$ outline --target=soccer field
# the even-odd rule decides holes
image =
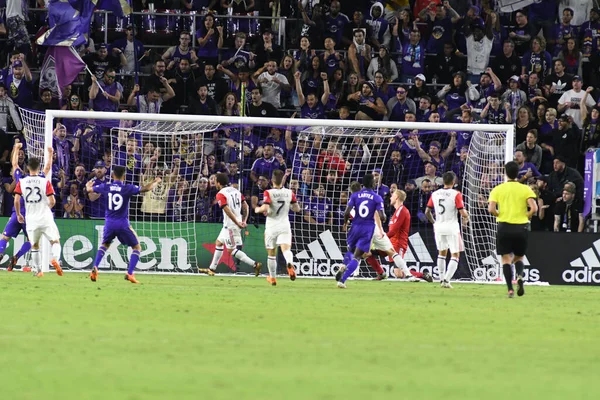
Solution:
[[[492,285],[455,284],[455,290],[442,290],[437,284],[361,281],[349,281],[347,290],[336,289],[334,280],[278,279],[278,287],[272,287],[262,278],[199,277],[138,275],[142,285],[132,285],[116,274],[101,274],[99,282],[91,283],[85,274],[73,273],[60,277],[49,273],[39,280],[26,273],[0,271],[2,375],[0,389],[3,399],[420,399],[503,399],[514,397],[525,399],[597,399],[600,393],[595,382],[600,366],[600,314],[598,289],[579,287],[528,287],[524,298],[507,299],[504,286]]]

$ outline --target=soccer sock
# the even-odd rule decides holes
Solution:
[[[437,259],[437,264],[439,272],[440,281],[444,281],[446,272],[446,257],[444,256],[439,255]]]
[[[8,241],[3,238],[1,239],[0,240],[0,254],[3,254],[5,250],[8,243]]]
[[[242,251],[235,249],[233,255],[234,257],[242,262],[252,266],[255,264],[255,261],[253,260]]]
[[[410,270],[410,273],[415,277],[421,279],[423,279],[424,275],[423,273],[412,270]]]
[[[267,265],[270,277],[272,278],[276,278],[277,270],[277,259],[278,258],[269,256],[267,261]]]
[[[51,251],[53,259],[57,260],[55,261],[60,261],[61,252],[61,248],[60,243],[53,243],[51,247]]]
[[[445,277],[445,279],[448,283],[454,275],[457,269],[458,265],[458,259],[454,258],[451,258],[450,262],[448,264],[448,268]]]
[[[18,259],[28,252],[31,248],[31,242],[26,241],[22,246],[15,256]]]
[[[360,261],[355,258],[353,258],[348,264],[346,270],[345,270],[341,279],[340,282],[345,283],[345,282],[355,271],[358,267],[359,266],[359,262]]]
[[[514,263],[515,267],[517,279],[519,277],[523,277],[524,269],[524,264],[522,261],[518,261]]]
[[[286,267],[287,261],[283,253],[279,247],[278,249],[276,259],[277,264],[278,268],[282,268]]]
[[[131,255],[128,270],[128,274],[131,275],[133,274],[136,266],[139,260],[140,255],[140,251],[136,250],[134,250]]]
[[[107,249],[108,248],[103,245],[102,244],[98,250],[98,251],[94,261],[94,266],[98,267],[103,258],[104,257],[107,250]]]
[[[219,246],[215,247],[215,250],[209,269],[215,271],[220,261],[223,251],[223,247],[217,247]]]
[[[383,268],[381,266],[379,262],[375,256],[371,255],[366,260],[367,264],[371,266],[376,272],[379,276],[380,275],[384,274]]]
[[[34,270],[40,272],[41,270],[41,264],[39,250],[32,250],[31,253],[31,261],[33,265],[32,266]]]
[[[346,265],[351,261],[353,257],[353,253],[349,251],[345,253],[344,256],[342,263]]]
[[[503,264],[503,272],[508,289],[509,290],[513,290],[512,279],[512,269],[511,264]]]
[[[286,264],[292,264],[293,262],[293,254],[291,250],[287,250],[283,252],[283,257],[285,258]]]
[[[404,277],[407,278],[411,275],[411,273],[406,264],[406,263],[400,255],[400,254],[397,253],[392,256],[392,259],[396,267],[401,269],[404,273]]]

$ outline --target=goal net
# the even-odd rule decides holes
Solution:
[[[294,263],[298,276],[332,277],[343,264],[347,250],[346,233],[342,232],[343,218],[352,182],[360,182],[367,172],[375,175],[378,193],[382,195],[388,220],[393,213],[389,198],[395,189],[407,192],[405,205],[411,213],[411,230],[405,259],[410,269],[438,276],[433,228],[423,215],[431,192],[441,185],[441,173],[452,170],[457,174],[472,221],[463,228],[466,250],[455,278],[474,280],[492,280],[496,277],[487,270],[496,269],[495,244],[495,221],[486,211],[487,189],[501,179],[503,162],[512,158],[512,126],[466,124],[448,124],[198,116],[49,111],[44,115],[22,110],[28,148],[39,152],[50,143],[70,154],[68,166],[59,158],[66,155],[58,150],[52,180],[57,185],[61,180],[61,206],[56,215],[63,242],[63,266],[67,269],[89,269],[102,237],[103,210],[99,205],[109,201],[83,197],[82,220],[73,210],[81,168],[85,179],[106,179],[113,164],[127,167],[127,182],[142,185],[160,175],[164,182],[154,191],[141,196],[131,203],[130,218],[143,247],[139,269],[155,272],[195,272],[209,265],[222,221],[222,213],[216,204],[215,173],[224,171],[245,196],[250,212],[243,250],[252,258],[265,264],[266,256],[263,239],[265,216],[253,214],[254,207],[260,205],[273,169],[286,170],[286,185],[296,192],[302,212],[290,215],[293,232]],[[129,256],[125,247],[115,245],[100,268],[125,270]],[[217,273],[252,273],[251,269],[224,253]],[[363,262],[356,275],[363,278],[375,277],[375,272]],[[391,269],[382,258],[383,269],[391,276]],[[282,271],[286,270],[282,256],[278,263]]]

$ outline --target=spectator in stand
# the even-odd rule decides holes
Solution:
[[[361,91],[354,94],[352,100],[356,101],[359,105],[356,117],[357,120],[382,120],[386,114],[387,111],[386,106],[383,102],[382,99],[376,96],[374,90],[374,85],[370,82],[363,82]]]
[[[588,112],[587,103],[587,98],[593,90],[593,87],[588,87],[582,99],[580,105],[582,122],[582,144],[581,151],[592,151],[600,146],[600,130],[597,130],[600,116],[600,109],[597,105],[592,108],[591,112]]]
[[[429,76],[436,80],[439,83],[448,84],[452,82],[452,78],[455,73],[466,70],[466,58],[456,54],[454,44],[450,42],[444,44],[443,52],[437,53],[433,62],[428,63],[427,67]],[[425,76],[422,74],[418,74],[415,78],[415,83],[418,76]]]
[[[196,74],[191,68],[190,61],[184,58],[180,60],[177,67],[171,72],[172,76],[168,80],[169,85],[174,89],[175,96],[172,100],[164,105],[163,109],[168,108],[168,112],[173,113],[179,113],[182,106],[189,107],[190,105],[190,99],[194,94],[194,90],[197,81]]]
[[[40,91],[40,101],[39,101],[34,104],[34,110],[42,111],[43,112],[48,109],[55,109],[56,104],[53,104],[52,92],[49,88],[45,88]]]
[[[223,27],[219,24],[216,23],[214,15],[209,13],[205,16],[200,28],[196,33],[196,36],[199,47],[197,54],[199,67],[203,67],[205,64],[218,65],[218,55],[219,51],[223,46]]]
[[[526,105],[528,101],[528,96],[524,91],[520,89],[520,80],[519,76],[515,75],[509,79],[508,84],[508,89],[504,93],[501,98],[502,102],[510,104],[510,111],[512,115],[513,120],[517,119],[518,115],[518,111],[521,107]]]
[[[101,157],[104,151],[104,146],[101,128],[92,123],[83,122],[77,125],[74,134],[74,145],[72,150],[76,157],[84,166],[85,170],[92,170],[94,165]]]
[[[397,80],[399,76],[397,68],[395,63],[390,56],[389,52],[389,48],[385,46],[381,46],[379,49],[378,56],[372,59],[368,68],[367,72],[367,76],[369,80],[375,80],[375,75],[377,71],[381,72],[385,80],[389,82]]]
[[[402,162],[401,152],[398,150],[392,150],[389,156],[389,160],[384,163],[382,174],[383,176],[383,181],[390,184],[399,184],[405,181],[405,175],[404,166]]]
[[[449,112],[457,112],[460,110],[461,106],[467,103],[467,101],[473,102],[479,99],[479,94],[477,90],[465,76],[463,72],[458,72],[454,74],[452,83],[443,87],[437,94],[437,97],[446,101],[448,105]]]
[[[365,22],[364,20],[362,11],[358,10],[354,10],[352,21],[345,25],[342,40],[343,47],[347,49],[355,40],[354,34],[356,30],[362,30],[364,34],[364,42],[374,45],[372,40],[373,36],[373,31],[370,25]]]
[[[253,76],[262,89],[262,96],[265,102],[273,105],[277,109],[281,108],[281,104],[280,100],[282,91],[289,92],[291,89],[290,83],[285,76],[277,72],[277,60],[270,60],[261,68]]]
[[[122,54],[126,59],[126,63],[124,66],[121,59],[119,60],[121,63],[123,72],[130,74],[140,71],[140,64],[141,60],[149,56],[151,50],[144,51],[144,45],[141,41],[134,38],[132,25],[127,25],[125,33],[126,33],[125,37],[116,40],[109,46],[108,50],[113,54],[118,53],[120,59]],[[115,48],[120,50],[120,52],[115,52]],[[118,68],[118,66],[111,66],[114,68]]]
[[[538,171],[541,167],[542,163],[542,158],[543,152],[541,147],[536,143],[538,136],[537,130],[533,129],[527,133],[526,139],[523,143],[518,144],[516,149],[522,153],[526,162],[533,164]]]
[[[216,103],[220,103],[222,101],[223,97],[228,90],[228,85],[226,81],[219,76],[215,74],[216,70],[214,65],[206,63],[204,66],[204,74],[199,80],[199,85],[206,85],[208,92],[208,96],[213,99]]]
[[[578,47],[576,38],[569,38],[566,47],[559,53],[558,58],[564,61],[566,73],[582,76],[583,75],[582,62],[583,56]]]
[[[88,215],[93,219],[104,219],[107,201],[106,194],[91,192],[88,195],[88,207],[89,211]],[[105,163],[102,161],[97,161],[92,172],[93,175],[91,179],[94,180],[94,186],[110,182],[107,176],[107,171]]]
[[[88,111],[88,107],[84,105],[80,96],[76,93],[72,93],[67,99],[66,103],[60,108],[63,110],[84,111]],[[74,132],[77,125],[80,122],[71,118],[66,118],[61,121],[65,126],[68,132]]]
[[[510,29],[509,38],[513,40],[515,44],[515,50],[518,56],[522,56],[529,48],[532,37],[531,27],[528,21],[528,18],[524,11],[521,10],[516,12],[516,25]]]
[[[325,89],[320,99],[317,98],[317,94],[314,92],[304,95],[300,79],[301,74],[298,70],[295,75],[298,98],[301,109],[301,118],[316,119],[325,119],[325,108],[329,99],[329,86],[326,72],[322,72],[321,77]]]
[[[558,199],[554,207],[554,232],[576,232],[580,233],[584,231],[585,223],[583,213],[582,203],[580,199],[577,200],[575,184],[571,182],[565,182],[562,193],[562,197]]]
[[[407,96],[415,102],[415,104],[419,104],[422,97],[427,97],[432,105],[433,103],[434,95],[431,90],[427,87],[426,82],[427,80],[424,74],[418,74],[415,78],[414,85],[409,88],[408,91]]]
[[[518,181],[526,185],[531,178],[536,178],[541,175],[535,165],[529,162],[527,162],[523,151],[517,149],[514,154],[514,161],[518,164],[519,168],[519,172],[517,177]]]
[[[366,43],[365,30],[363,29],[356,29],[353,33],[354,40],[348,49],[349,71],[357,74],[360,80],[367,78],[367,70],[371,62],[371,56],[372,50],[370,45]]]
[[[274,152],[274,148],[272,143],[267,143],[263,146],[262,153],[262,158],[256,159],[253,164],[250,173],[250,180],[257,183],[259,176],[264,176],[270,180],[273,171],[277,169],[281,169],[281,165],[279,161],[275,158]]]
[[[373,34],[371,40],[376,49],[382,46],[390,46],[391,36],[389,29],[389,24],[388,20],[384,16],[384,5],[380,2],[376,2],[371,5],[370,12],[370,18],[366,20],[366,23],[371,26]]]
[[[31,53],[31,46],[29,36],[25,22],[28,18],[28,10],[27,3],[15,0],[8,0],[4,3],[7,9],[5,10],[6,26],[8,29],[8,41],[5,43],[8,49],[13,49],[21,53],[28,55]]]
[[[84,219],[84,203],[83,199],[79,195],[78,185],[75,183],[69,185],[69,194],[63,202],[63,206],[64,210],[63,218],[70,219]]]
[[[469,153],[468,147],[461,147],[458,157],[454,157],[452,163],[450,170],[455,173],[458,179],[459,185],[462,181],[462,177],[464,177],[466,163]]]
[[[552,132],[552,145],[555,157],[561,157],[568,166],[573,168],[577,168],[581,145],[581,131],[575,126],[571,122],[570,118],[567,114],[563,114],[558,120],[558,128]]]
[[[316,51],[311,48],[311,42],[307,36],[303,36],[300,40],[300,49],[293,52],[293,57],[297,70],[304,72],[310,66],[312,57],[316,55]]]
[[[406,113],[409,111],[416,114],[416,106],[415,102],[411,99],[407,97],[407,89],[402,85],[397,87],[396,92],[396,96],[389,99],[386,105],[387,109],[387,116],[388,120],[393,121],[404,121]]]
[[[577,27],[571,24],[574,13],[573,9],[569,8],[563,8],[561,22],[554,25],[550,38],[547,42],[551,47],[552,53],[554,57],[557,57],[566,45],[568,40],[572,38],[576,40],[579,36],[579,31]]]
[[[192,190],[196,193],[195,197],[196,201],[195,206],[196,222],[203,222],[201,223],[211,222],[214,218],[210,195],[208,188],[208,184],[209,182],[207,178],[200,175],[199,174],[197,179],[192,186]]]
[[[314,189],[312,197],[305,200],[304,204],[304,218],[306,222],[312,225],[321,225],[326,224],[331,225],[333,222],[333,205],[331,200],[325,197],[326,192],[323,185],[319,185]]]
[[[446,171],[446,162],[448,158],[456,148],[457,140],[457,133],[453,131],[449,133],[450,139],[449,143],[447,148],[441,151],[441,143],[435,140],[430,143],[428,152],[425,152],[421,146],[417,146],[416,149],[419,156],[424,162],[428,162],[432,163],[438,170],[442,171]]]
[[[525,76],[533,74],[537,74],[539,79],[544,82],[546,76],[550,74],[552,63],[552,58],[550,54],[546,49],[546,43],[544,37],[535,37],[531,42],[531,49],[524,54],[522,58],[522,79],[525,80]]]
[[[24,59],[23,60],[20,54],[12,64],[12,72],[7,75],[4,82],[8,92],[8,96],[14,103],[20,107],[28,108],[32,108],[33,104],[33,97],[32,74]]]
[[[270,179],[267,176],[259,175],[252,186],[250,199],[251,203],[251,220],[253,219],[255,224],[264,224],[266,220],[266,216],[262,214],[258,214],[254,213],[255,208],[263,204],[264,197],[264,192],[269,189],[269,183]]]
[[[528,7],[528,16],[531,23],[531,30],[534,35],[537,35],[543,28],[543,36],[548,39],[551,35],[553,26],[557,18],[557,3],[560,1],[554,0],[547,0],[545,1],[535,2]]]
[[[544,94],[548,101],[550,107],[556,108],[560,99],[564,93],[572,89],[572,85],[573,75],[566,73],[565,66],[565,62],[560,59],[554,60],[554,66],[553,73],[546,77],[544,83]]]
[[[423,182],[426,180],[430,182],[434,186],[434,190],[444,185],[443,184],[443,180],[437,173],[437,166],[433,162],[429,161],[425,161],[423,164],[425,169],[425,175],[415,179],[415,185],[418,187],[422,187]]]
[[[262,36],[262,40],[257,46],[255,51],[256,55],[256,65],[262,66],[266,64],[270,60],[282,60],[283,54],[281,47],[273,42],[273,34],[271,28],[264,28]]]
[[[197,115],[217,115],[217,103],[213,99],[208,96],[208,89],[206,84],[199,84],[197,91],[198,96],[196,98],[194,95],[190,101],[190,106],[188,110],[188,114]]]
[[[298,192],[300,196],[304,198],[308,198],[311,194],[313,189],[313,180],[314,170],[308,168],[304,168],[301,173],[301,182],[299,183],[299,187]]]
[[[429,120],[429,117],[431,113],[431,100],[428,96],[424,96],[420,98],[419,104],[417,110],[415,114],[416,120],[420,122],[425,122]],[[405,121],[407,120],[405,114]]]
[[[397,41],[395,49],[396,52],[401,52],[403,46],[409,41],[410,37],[410,32],[414,29],[418,29],[416,22],[412,20],[410,10],[409,8],[402,8],[394,18],[394,22],[395,22],[392,26],[392,31],[393,41]]]
[[[502,53],[496,56],[492,63],[492,68],[502,83],[508,82],[511,77],[520,73],[522,69],[521,59],[515,52],[515,45],[511,38],[503,41]]]
[[[388,84],[388,82],[385,78],[383,73],[380,71],[375,72],[374,87],[374,92],[375,96],[381,98],[382,102],[386,105],[390,98],[395,96],[395,90],[392,86]]]
[[[410,34],[409,42],[402,48],[402,82],[407,83],[412,83],[416,75],[423,74],[425,73],[425,57],[426,51],[424,43],[421,39],[421,35],[419,29],[413,29]]]
[[[227,68],[235,74],[237,74],[238,70],[242,66],[253,69],[255,66],[255,57],[254,53],[247,51],[245,46],[247,37],[246,33],[242,32],[236,32],[234,42],[234,47],[228,50],[223,53],[221,65]]]
[[[332,76],[336,70],[341,68],[344,72],[346,68],[346,63],[342,54],[337,51],[335,47],[336,43],[335,39],[332,37],[326,37],[324,43],[325,51],[320,55],[322,63],[321,63],[325,68],[329,76]]]
[[[248,107],[248,116],[257,117],[278,117],[278,111],[276,107],[269,103],[262,100],[262,89],[260,86],[253,88],[251,93],[252,99],[252,103]]]
[[[574,11],[573,18],[571,22],[574,26],[578,27],[584,24],[584,23],[590,15],[593,9],[594,5],[593,0],[562,0],[559,4],[559,12],[561,15],[564,14],[564,10],[568,8]]]
[[[179,36],[179,45],[170,47],[166,50],[162,56],[162,60],[165,62],[167,71],[175,70],[179,65],[180,61],[184,59],[188,60],[190,64],[196,64],[198,60],[195,50],[192,48],[191,37],[190,33],[186,31],[182,31]]]
[[[548,176],[543,176],[538,177],[535,183],[536,189],[531,184],[530,186],[537,196],[538,210],[538,214],[533,217],[531,221],[531,231],[552,231],[554,221],[552,217],[554,214],[554,209],[555,197],[551,192],[547,190]]]
[[[322,95],[323,88],[322,84],[321,73],[325,72],[326,70],[322,60],[320,57],[315,55],[311,59],[310,63],[302,74],[301,78],[302,88],[305,95],[310,93],[314,93],[318,96]]]
[[[325,179],[324,184],[326,195],[327,198],[337,200],[337,199],[343,191],[342,184],[341,186],[341,181],[338,176],[337,170],[332,170],[328,171]]]
[[[128,138],[120,132],[119,135],[118,146],[119,146],[115,153],[113,165],[126,167],[126,183],[138,184],[141,174],[141,157],[137,152],[137,140],[133,137]]]
[[[295,107],[294,102],[295,80],[294,76],[296,69],[293,57],[289,55],[284,55],[280,63],[278,72],[283,75],[287,79],[290,84],[290,91],[282,91],[280,96],[281,108],[291,109]]]
[[[168,196],[166,214],[167,212],[167,221],[174,222],[190,222],[194,220],[193,214],[194,206],[194,200],[192,194],[192,189],[191,189],[188,181],[180,179],[176,182],[175,186],[170,189]]]
[[[479,79],[479,84],[476,89],[479,94],[479,101],[473,104],[473,111],[480,113],[487,104],[487,99],[492,95],[497,93],[502,87],[502,83],[491,68],[486,68],[485,72],[482,73]]]
[[[349,167],[348,163],[344,160],[340,144],[337,139],[331,138],[328,143],[326,150],[322,150],[320,154],[317,158],[317,176],[322,176],[324,171],[328,171],[334,169],[338,171],[338,176],[343,178],[348,167]]]
[[[558,113],[563,112],[572,118],[577,127],[581,129],[583,123],[583,119],[581,115],[581,101],[583,98],[585,93],[582,89],[582,80],[580,76],[577,75],[572,78],[572,89],[563,93],[558,102]],[[593,98],[588,95],[585,103],[587,107],[592,107],[596,104]]]
[[[329,11],[326,15],[325,22],[324,21],[326,35],[334,38],[336,44],[341,44],[343,37],[342,35],[344,31],[346,26],[350,23],[348,16],[340,12],[341,9],[340,2],[335,0],[330,3]],[[314,15],[313,18],[314,21]]]
[[[515,121],[516,130],[515,128],[515,142],[520,143],[526,140],[527,133],[532,129],[540,129],[536,122],[530,109],[526,106],[521,106],[517,112],[517,118]]]
[[[111,69],[115,71],[121,67],[127,66],[127,60],[122,50],[117,47],[112,48],[111,54],[109,54],[107,44],[100,44],[96,52],[88,55],[84,59],[84,60],[91,72],[98,80],[102,80],[108,70]]]
[[[144,113],[152,113],[159,114],[161,109],[162,104],[175,96],[175,92],[168,82],[165,76],[161,77],[161,82],[166,91],[165,93],[161,95],[161,89],[150,87],[145,95],[139,95],[140,90],[140,86],[136,84],[129,96],[127,104],[131,106],[136,106],[137,112]]]
[[[432,1],[427,8],[425,8],[419,12],[419,18],[428,23],[429,30],[431,33],[427,46],[427,52],[436,54],[442,52],[444,44],[452,40],[453,26],[458,21],[460,17],[447,1],[443,4],[436,4]]]
[[[7,94],[6,88],[3,82],[0,81],[0,146],[1,150],[0,154],[3,158],[8,157],[8,152],[12,145],[8,136],[7,137],[7,132],[9,129],[9,122],[11,120],[17,131],[21,131],[23,128],[17,109],[12,99]]]
[[[66,190],[71,190],[71,185],[76,185],[78,189],[81,200],[84,198],[85,186],[88,180],[86,176],[86,171],[84,165],[80,163],[76,165],[74,172],[74,179],[69,180],[67,184],[62,188]],[[67,193],[62,193],[65,194]]]
[[[311,12],[309,3],[305,7],[302,2],[298,2],[298,6],[303,22],[300,31],[300,37],[306,36],[309,37],[311,43],[321,43],[323,39],[323,34],[329,32],[325,21],[323,17],[323,9],[322,5],[318,3],[313,5],[312,12],[312,16],[308,16]],[[333,1],[331,7],[333,9]]]
[[[54,152],[56,155],[56,159],[55,163],[58,165],[59,169],[64,170],[70,176],[72,163],[74,161],[74,146],[72,142],[67,139],[67,132],[65,126],[60,123],[59,122],[53,132],[53,142]]]
[[[508,124],[512,123],[512,114],[510,110],[510,103],[504,103],[504,107],[502,107],[498,95],[495,93],[490,95],[487,99],[487,103],[481,112],[480,117],[485,123],[492,124]]]
[[[503,54],[503,44],[506,39],[507,35],[506,29],[501,23],[500,19],[497,13],[492,11],[488,13],[491,19],[493,38],[493,43],[491,53],[492,57],[497,57]]]
[[[90,108],[96,111],[110,111],[114,112],[118,111],[119,103],[121,99],[123,91],[123,87],[120,83],[115,81],[116,77],[116,71],[109,67],[105,72],[102,80],[98,81],[96,76],[91,76],[92,84],[89,90]]]

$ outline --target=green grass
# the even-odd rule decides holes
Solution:
[[[26,273],[1,273],[0,278],[0,395],[2,399],[402,399],[598,399],[598,385],[594,383],[600,368],[600,302],[598,289],[578,287],[527,287],[526,297],[508,300],[502,286],[456,284],[454,291],[440,289],[437,284],[357,281],[349,282],[347,291],[337,289],[332,280],[279,280],[279,287],[270,287],[263,278],[195,277],[138,275],[142,285],[136,286],[124,281],[121,275],[103,274],[95,285],[83,274],[67,274],[61,278],[51,273],[39,280]]]

